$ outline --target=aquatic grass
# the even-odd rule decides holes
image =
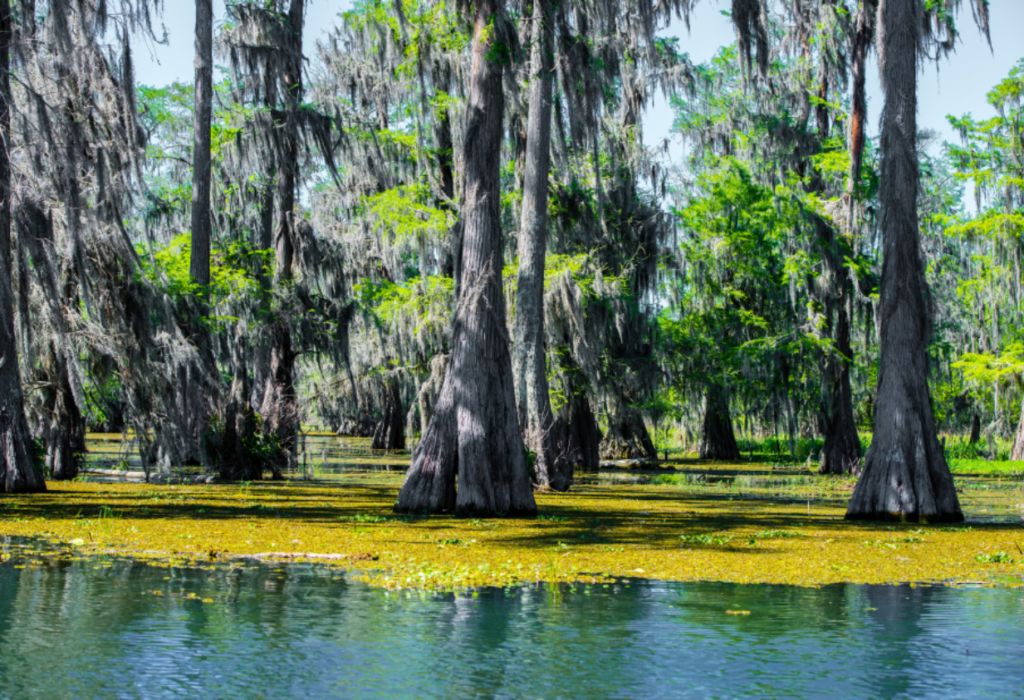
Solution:
[[[1024,556],[981,562],[977,555],[1012,551],[1020,536],[1020,489],[992,480],[988,489],[971,488],[962,496],[967,515],[1000,506],[1005,522],[942,527],[844,522],[845,493],[828,491],[824,481],[785,488],[753,483],[740,489],[696,482],[670,487],[645,484],[583,484],[566,494],[538,493],[543,518],[461,519],[446,515],[410,518],[396,515],[392,508],[402,475],[388,472],[359,472],[327,480],[160,486],[126,483],[52,483],[45,494],[5,497],[0,512],[0,535],[38,536],[54,544],[54,551],[69,553],[115,552],[161,563],[261,560],[314,561],[346,569],[380,587],[449,590],[482,586],[512,587],[535,582],[605,583],[609,580],[635,577],[684,581],[698,580],[815,585],[841,582],[876,583],[907,581],[982,581],[1019,584]]]

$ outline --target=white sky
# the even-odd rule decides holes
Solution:
[[[985,98],[986,94],[1024,55],[1024,0],[991,0],[992,51],[976,29],[968,9],[958,18],[963,40],[948,60],[926,66],[919,82],[919,128],[937,131],[943,140],[957,140],[945,118],[947,114],[961,115],[969,113],[979,119],[994,115]],[[135,49],[137,83],[161,87],[176,80],[191,81],[193,77],[195,7],[190,1],[173,0],[167,3],[163,21],[169,36],[169,45]],[[697,63],[708,61],[721,46],[731,44],[735,37],[729,18],[720,13],[731,6],[730,0],[701,0],[691,18],[691,32],[688,36],[682,23],[676,23],[661,34],[680,37],[680,47]],[[349,0],[308,0],[304,41],[306,56],[310,55],[316,40],[333,26],[339,13],[351,7]],[[645,118],[645,141],[652,145],[668,135],[674,117],[664,100],[659,99]],[[872,62],[868,72],[869,117],[872,133],[876,133],[882,100],[876,65]],[[224,20],[224,0],[214,0],[215,23]]]

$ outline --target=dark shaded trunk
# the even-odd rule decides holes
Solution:
[[[385,383],[384,388],[384,412],[383,419],[377,424],[371,445],[371,449],[396,450],[405,449],[405,435],[404,430],[405,416],[397,382],[392,380]]]
[[[445,200],[441,203],[440,209],[451,210],[454,198],[454,173],[453,142],[449,109],[445,106],[439,110],[435,126],[436,155],[441,187]],[[435,83],[443,90],[448,91],[450,80],[450,71],[446,66],[442,67],[439,63],[435,77]]]
[[[980,441],[981,425],[979,413],[975,412],[972,416],[971,428],[969,440],[969,444],[973,445],[976,444]]]
[[[519,262],[517,287],[514,367],[515,371],[519,416],[526,448],[535,455],[533,477],[537,485],[566,491],[572,484],[572,465],[556,447],[557,439],[547,380],[544,335],[544,277],[547,242],[552,103],[553,41],[553,21],[546,0],[535,0],[533,10],[533,42],[530,67],[531,72],[523,196],[519,235]]]
[[[705,410],[699,451],[700,459],[730,461],[739,461],[741,457],[735,437],[731,420],[728,392],[723,388],[711,385],[707,388],[705,396]]]
[[[53,371],[42,378],[45,386],[43,390],[43,414],[39,432],[42,436],[46,449],[45,464],[50,477],[54,480],[73,480],[79,473],[80,457],[86,450],[85,440],[86,422],[75,400],[68,376],[68,368],[59,348],[51,347],[46,363]]]
[[[273,436],[277,439],[280,450],[279,458],[271,465],[274,471],[275,478],[280,478],[280,471],[294,464],[297,433],[299,426],[299,416],[294,381],[294,369],[296,354],[292,351],[290,331],[285,320],[280,320],[271,325],[272,330],[269,374],[260,413],[262,418],[262,430],[265,435]]]
[[[210,276],[211,236],[212,232],[210,207],[211,199],[211,128],[212,106],[212,33],[213,27],[212,0],[196,0],[195,51],[195,110],[194,117],[191,231],[191,247],[190,270],[193,282],[205,286],[209,285]]]
[[[274,232],[274,246],[276,255],[275,284],[279,289],[289,284],[293,276],[295,191],[297,179],[299,142],[298,112],[302,96],[302,38],[304,14],[304,0],[291,0],[288,17],[291,33],[288,46],[283,47],[287,64],[282,77],[285,89],[282,132],[275,209],[277,219]],[[294,464],[297,433],[299,426],[299,413],[294,384],[294,367],[296,355],[293,351],[289,320],[280,314],[273,323],[270,356],[270,370],[260,412],[264,420],[263,432],[274,435],[281,447],[283,466]],[[280,475],[275,468],[275,477]]]
[[[824,443],[821,455],[819,472],[823,474],[847,474],[858,472],[862,452],[852,405],[852,392],[850,380],[850,369],[852,362],[851,329],[849,307],[853,300],[845,294],[837,310],[836,329],[836,353],[826,358],[824,375],[827,385],[829,405],[824,413]],[[849,279],[842,277],[845,288]]]
[[[603,459],[648,459],[653,460],[657,459],[657,454],[650,435],[638,410],[622,401],[618,401],[613,415],[609,417],[608,431],[600,445],[600,454]]]
[[[262,251],[270,251],[273,247],[274,219],[274,190],[273,183],[276,178],[276,170],[272,169],[267,175],[267,181],[262,183],[260,193],[260,221],[258,249]],[[270,346],[266,338],[261,338],[256,347],[254,360],[252,393],[250,400],[252,405],[261,406],[270,371]],[[264,300],[268,299],[272,288],[272,281],[261,258],[260,266],[256,275]]]
[[[881,222],[883,263],[880,294],[880,327],[881,347],[873,441],[865,459],[863,472],[848,506],[847,519],[895,519],[924,522],[959,521],[964,520],[947,462],[937,437],[928,386],[927,344],[932,330],[925,298],[926,284],[921,250],[917,205],[919,182],[916,119],[916,86],[922,13],[920,0],[885,0],[879,13],[880,61],[885,98],[881,137]]]
[[[0,149],[0,256],[0,492],[7,493],[45,491],[45,481],[35,465],[30,434],[25,414],[14,322],[14,303],[12,287],[11,220],[12,202],[11,185],[10,152],[6,144],[11,144],[10,115],[11,111],[10,58],[12,31],[12,14],[9,0],[0,0],[0,137],[5,146]]]
[[[554,431],[559,439],[558,449],[564,454],[564,458],[570,465],[573,470],[594,473],[600,469],[600,447],[603,437],[588,399],[584,396],[574,396],[571,400],[568,421],[561,417],[556,420]]]
[[[235,341],[232,349],[234,373],[229,400],[223,415],[222,433],[217,444],[208,450],[216,461],[220,477],[225,480],[254,481],[262,479],[265,463],[259,455],[255,454],[252,448],[257,438],[257,425],[256,416],[249,401],[250,392],[245,350],[245,334],[240,326],[236,331]]]
[[[377,422],[372,415],[365,412],[361,412],[355,415],[349,415],[343,416],[341,421],[337,430],[337,434],[341,436],[352,437],[359,437],[364,438],[373,436],[376,430]]]
[[[482,0],[476,4],[472,49],[473,59],[466,111],[465,162],[461,290],[453,323],[451,361],[429,426],[418,444],[395,507],[399,511],[455,511],[461,514],[535,514],[536,509],[518,423],[501,275],[503,265],[500,211],[500,172],[504,99],[501,64],[487,58],[492,39],[495,0]]]
[[[858,471],[862,452],[853,409],[850,373],[852,362],[852,314],[853,294],[852,281],[843,268],[843,261],[851,252],[832,227],[819,218],[817,224],[822,235],[824,252],[823,258],[838,289],[831,292],[828,302],[830,328],[835,347],[822,358],[822,376],[825,386],[827,404],[823,409],[824,439],[819,471],[823,474],[846,474]]]

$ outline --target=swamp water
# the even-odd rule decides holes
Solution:
[[[529,587],[455,595],[383,591],[323,565],[239,563],[202,568],[158,567],[118,558],[56,559],[38,554],[24,541],[0,540],[0,698],[269,697],[668,697],[689,696],[1006,697],[1024,694],[1024,590],[1009,588],[838,585],[819,588],[622,581],[606,586]]]

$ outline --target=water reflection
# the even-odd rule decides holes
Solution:
[[[481,592],[477,597],[379,591],[326,568],[307,565],[161,569],[127,561],[29,561],[17,556],[0,566],[0,697],[33,698],[210,696],[215,697],[404,696],[415,697],[520,696],[569,697],[643,697],[835,694],[853,697],[1011,694],[1019,691],[1024,675],[1017,653],[1024,647],[1024,594],[1014,589],[953,589],[936,587],[832,586],[816,589],[770,586],[620,582],[609,587],[539,588]]]

